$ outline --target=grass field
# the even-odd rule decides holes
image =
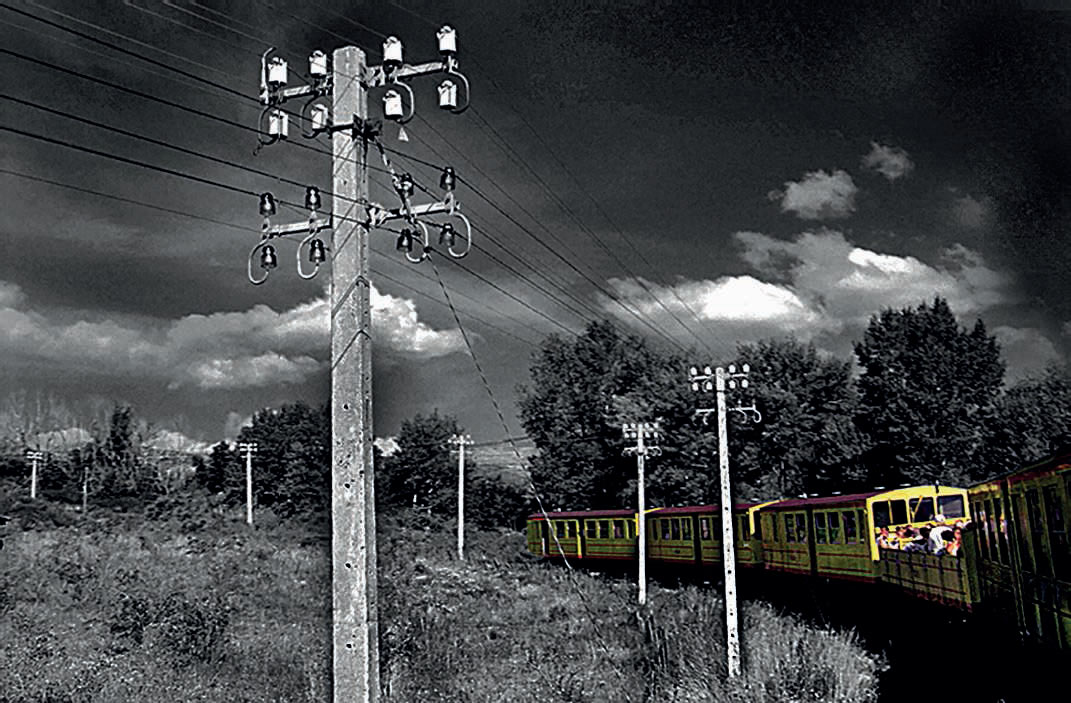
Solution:
[[[330,701],[330,587],[328,543],[322,529],[268,522],[251,530],[233,515],[195,522],[128,517],[122,520],[88,520],[61,527],[46,523],[28,531],[8,531],[0,562],[0,703],[58,703],[158,701]],[[524,554],[523,535],[502,532],[469,534],[467,562],[453,559],[453,535],[441,525],[407,528],[399,518],[380,521],[380,620],[384,701],[635,701],[857,701],[874,701],[881,663],[847,634],[812,628],[763,604],[743,604],[745,678],[730,685],[725,683],[722,612],[715,591],[652,588],[650,609],[640,615],[633,606],[634,592],[629,583],[534,562]]]

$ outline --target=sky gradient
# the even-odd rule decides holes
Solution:
[[[447,21],[458,29],[460,65],[472,84],[473,109],[458,117],[435,108],[433,78],[415,80],[418,118],[406,126],[407,142],[388,124],[384,144],[429,163],[453,166],[464,181],[457,198],[477,229],[474,252],[459,264],[437,263],[509,426],[500,424],[429,263],[405,264],[389,232],[372,233],[375,434],[386,437],[414,413],[451,413],[480,442],[520,433],[513,401],[541,339],[553,332],[567,337],[605,316],[665,347],[692,349],[697,362],[725,360],[739,343],[790,333],[844,358],[875,312],[945,297],[964,326],[981,317],[1002,344],[1010,383],[1067,358],[1071,341],[1069,278],[1071,206],[1071,13],[1046,3],[970,3],[888,10],[865,3],[773,2],[361,2],[40,1],[0,7],[6,50],[0,138],[0,395],[52,393],[83,414],[115,402],[132,403],[141,416],[202,442],[231,436],[257,408],[294,400],[320,403],[328,398],[327,269],[310,282],[294,274],[294,243],[280,245],[280,267],[262,287],[247,283],[244,268],[260,224],[256,197],[18,134],[13,129],[297,203],[304,190],[279,178],[331,188],[330,144],[293,137],[255,153],[259,56],[273,45],[299,75],[311,50],[357,44],[378,64],[384,34],[401,37],[410,63],[435,59],[435,28]],[[395,154],[394,165],[437,194],[438,172]],[[372,199],[395,205],[386,175],[373,173]],[[302,211],[283,207],[276,221],[301,221]],[[371,112],[378,114],[382,91],[371,92]]]

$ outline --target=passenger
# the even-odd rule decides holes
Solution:
[[[894,540],[890,537],[888,529],[885,527],[881,527],[876,538],[877,545],[879,548],[892,549],[896,549],[898,548]]]
[[[930,532],[929,540],[932,553],[936,555],[940,555],[945,553],[946,543],[952,536],[952,531],[947,529],[943,529],[941,525],[932,529]]]
[[[952,534],[952,538],[946,545],[946,550],[949,556],[958,557],[962,544],[963,531],[961,527],[956,527]]]

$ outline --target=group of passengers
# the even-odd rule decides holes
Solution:
[[[878,546],[882,548],[902,550],[908,552],[922,552],[941,556],[945,555],[956,557],[960,554],[963,537],[963,527],[959,524],[952,526],[944,524],[931,524],[917,529],[907,525],[896,528],[894,533],[890,533],[887,527],[880,528],[876,537]]]

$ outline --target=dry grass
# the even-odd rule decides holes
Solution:
[[[470,534],[469,560],[461,565],[452,558],[452,537],[441,529],[413,530],[387,523],[379,537],[383,699],[393,701],[613,701],[873,701],[879,664],[849,636],[811,628],[759,604],[744,607],[746,679],[732,686],[724,683],[721,609],[714,591],[652,589],[652,608],[641,619],[631,604],[635,594],[628,583],[530,562],[523,554],[523,538],[513,533]],[[292,528],[248,530],[238,522],[225,521],[208,532],[181,534],[151,523],[111,529],[55,528],[8,535],[0,564],[0,703],[58,703],[160,701],[325,701],[330,699],[330,587],[327,545]]]

